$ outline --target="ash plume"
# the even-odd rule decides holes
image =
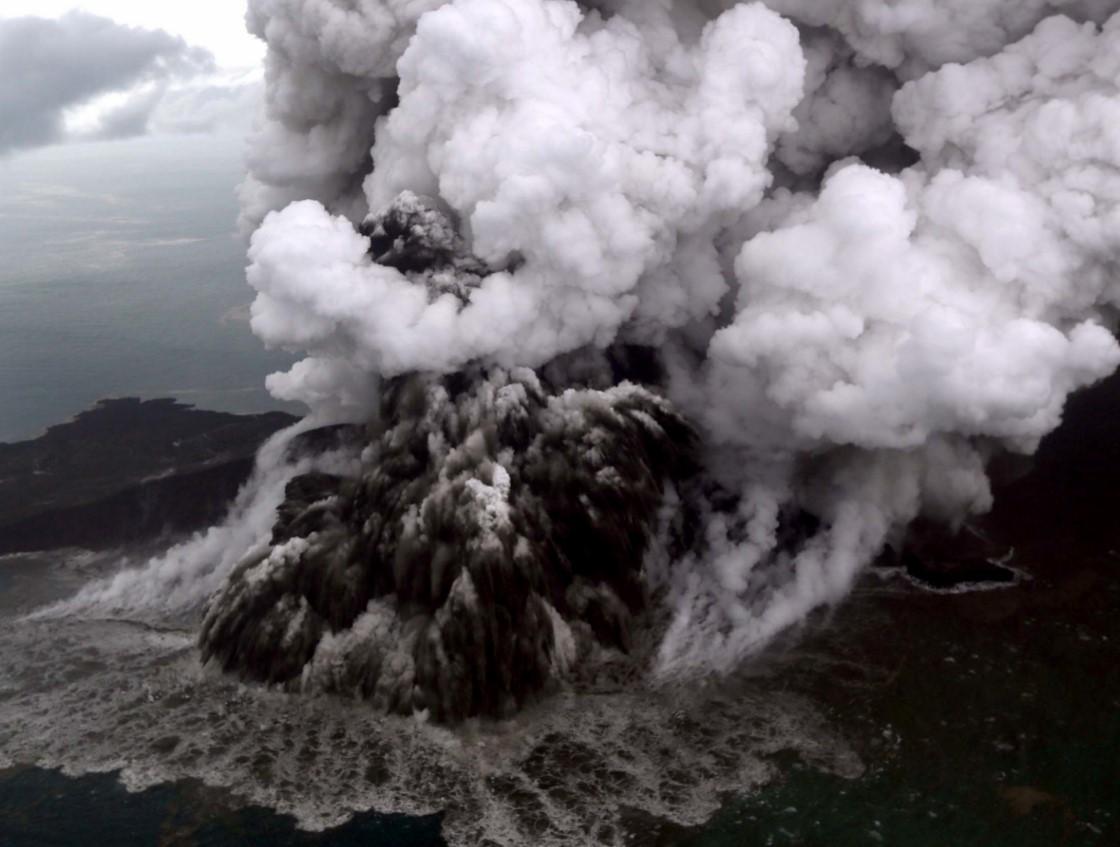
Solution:
[[[201,635],[204,656],[262,681],[317,687],[364,696],[376,705],[395,712],[429,711],[438,720],[452,720],[479,714],[508,715],[597,645],[628,648],[632,619],[645,605],[641,568],[666,481],[686,474],[692,433],[663,399],[626,382],[606,391],[572,389],[550,396],[530,369],[472,369],[446,377],[407,375],[384,385],[379,420],[391,423],[369,441],[357,479],[318,474],[301,476],[290,482],[269,550],[242,562],[208,609]]]
[[[249,27],[268,43],[266,111],[255,133],[241,196],[253,288],[252,329],[268,344],[307,352],[307,358],[267,383],[276,396],[309,404],[315,420],[357,423],[353,472],[294,478],[269,543],[244,560],[209,606],[201,645],[222,667],[270,682],[356,692],[391,710],[429,710],[440,719],[509,712],[598,650],[627,649],[643,607],[659,644],[645,659],[663,676],[730,668],[816,608],[842,599],[865,567],[917,517],[953,526],[992,505],[985,465],[1000,450],[1030,454],[1060,422],[1067,397],[1120,365],[1115,327],[1120,225],[1120,4],[1117,0],[606,0],[578,3],[561,0],[250,0]]]

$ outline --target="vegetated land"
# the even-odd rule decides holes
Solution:
[[[255,415],[238,415],[200,410],[168,399],[148,400],[125,398],[106,400],[68,422],[51,427],[40,438],[16,443],[0,443],[0,554],[76,546],[98,549],[198,530],[219,519],[252,469],[254,452],[267,437],[296,420],[282,411]]]

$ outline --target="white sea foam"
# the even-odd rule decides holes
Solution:
[[[73,615],[48,619],[3,619],[0,629],[0,764],[31,763],[72,774],[117,771],[130,790],[187,777],[229,789],[240,799],[295,815],[303,828],[318,829],[339,824],[358,812],[444,813],[444,834],[451,845],[475,845],[487,838],[500,845],[571,845],[599,837],[604,844],[623,844],[618,810],[630,807],[685,824],[699,824],[711,816],[726,792],[750,792],[774,776],[773,754],[788,750],[814,766],[849,778],[860,775],[862,763],[810,702],[759,679],[747,687],[680,688],[614,687],[557,693],[508,723],[469,723],[451,731],[415,718],[385,717],[363,702],[306,693],[291,694],[239,682],[199,664],[193,628],[163,629],[129,619],[104,620]]]

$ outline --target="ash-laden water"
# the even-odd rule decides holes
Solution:
[[[90,612],[62,617],[19,617],[7,608],[0,624],[0,764],[32,763],[73,773],[116,771],[131,790],[185,777],[229,789],[239,798],[293,814],[308,829],[328,827],[368,809],[419,814],[444,813],[443,833],[450,845],[627,844],[622,816],[627,807],[684,823],[699,823],[711,816],[726,793],[750,791],[776,775],[775,753],[789,752],[815,767],[850,778],[861,774],[863,764],[809,701],[764,678],[709,687],[654,688],[604,672],[599,679],[570,686],[505,722],[468,722],[450,730],[416,718],[382,714],[362,700],[245,684],[198,661],[196,614],[160,623]],[[51,566],[35,562],[39,588],[26,598],[35,602],[73,587],[73,572],[62,559]],[[109,574],[120,562],[109,559],[85,567],[87,575]]]

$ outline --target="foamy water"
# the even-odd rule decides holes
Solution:
[[[748,793],[776,776],[773,754],[787,750],[823,771],[854,778],[864,769],[857,756],[810,702],[762,680],[687,688],[659,687],[607,673],[555,694],[510,722],[469,724],[451,731],[414,718],[385,717],[361,702],[336,697],[287,693],[245,684],[201,666],[195,644],[198,613],[169,614],[162,623],[136,616],[112,617],[93,611],[36,618],[18,600],[41,603],[122,565],[119,556],[86,556],[77,580],[73,556],[38,557],[30,571],[24,567],[19,595],[3,606],[0,631],[0,766],[21,763],[61,769],[65,774],[116,771],[131,790],[186,777],[229,789],[244,800],[295,815],[303,828],[318,829],[338,825],[360,811],[444,814],[444,834],[451,845],[476,844],[487,837],[500,844],[622,843],[619,810],[632,807],[679,823],[698,824],[711,817],[726,792]],[[20,557],[8,557],[5,568],[29,564]]]

